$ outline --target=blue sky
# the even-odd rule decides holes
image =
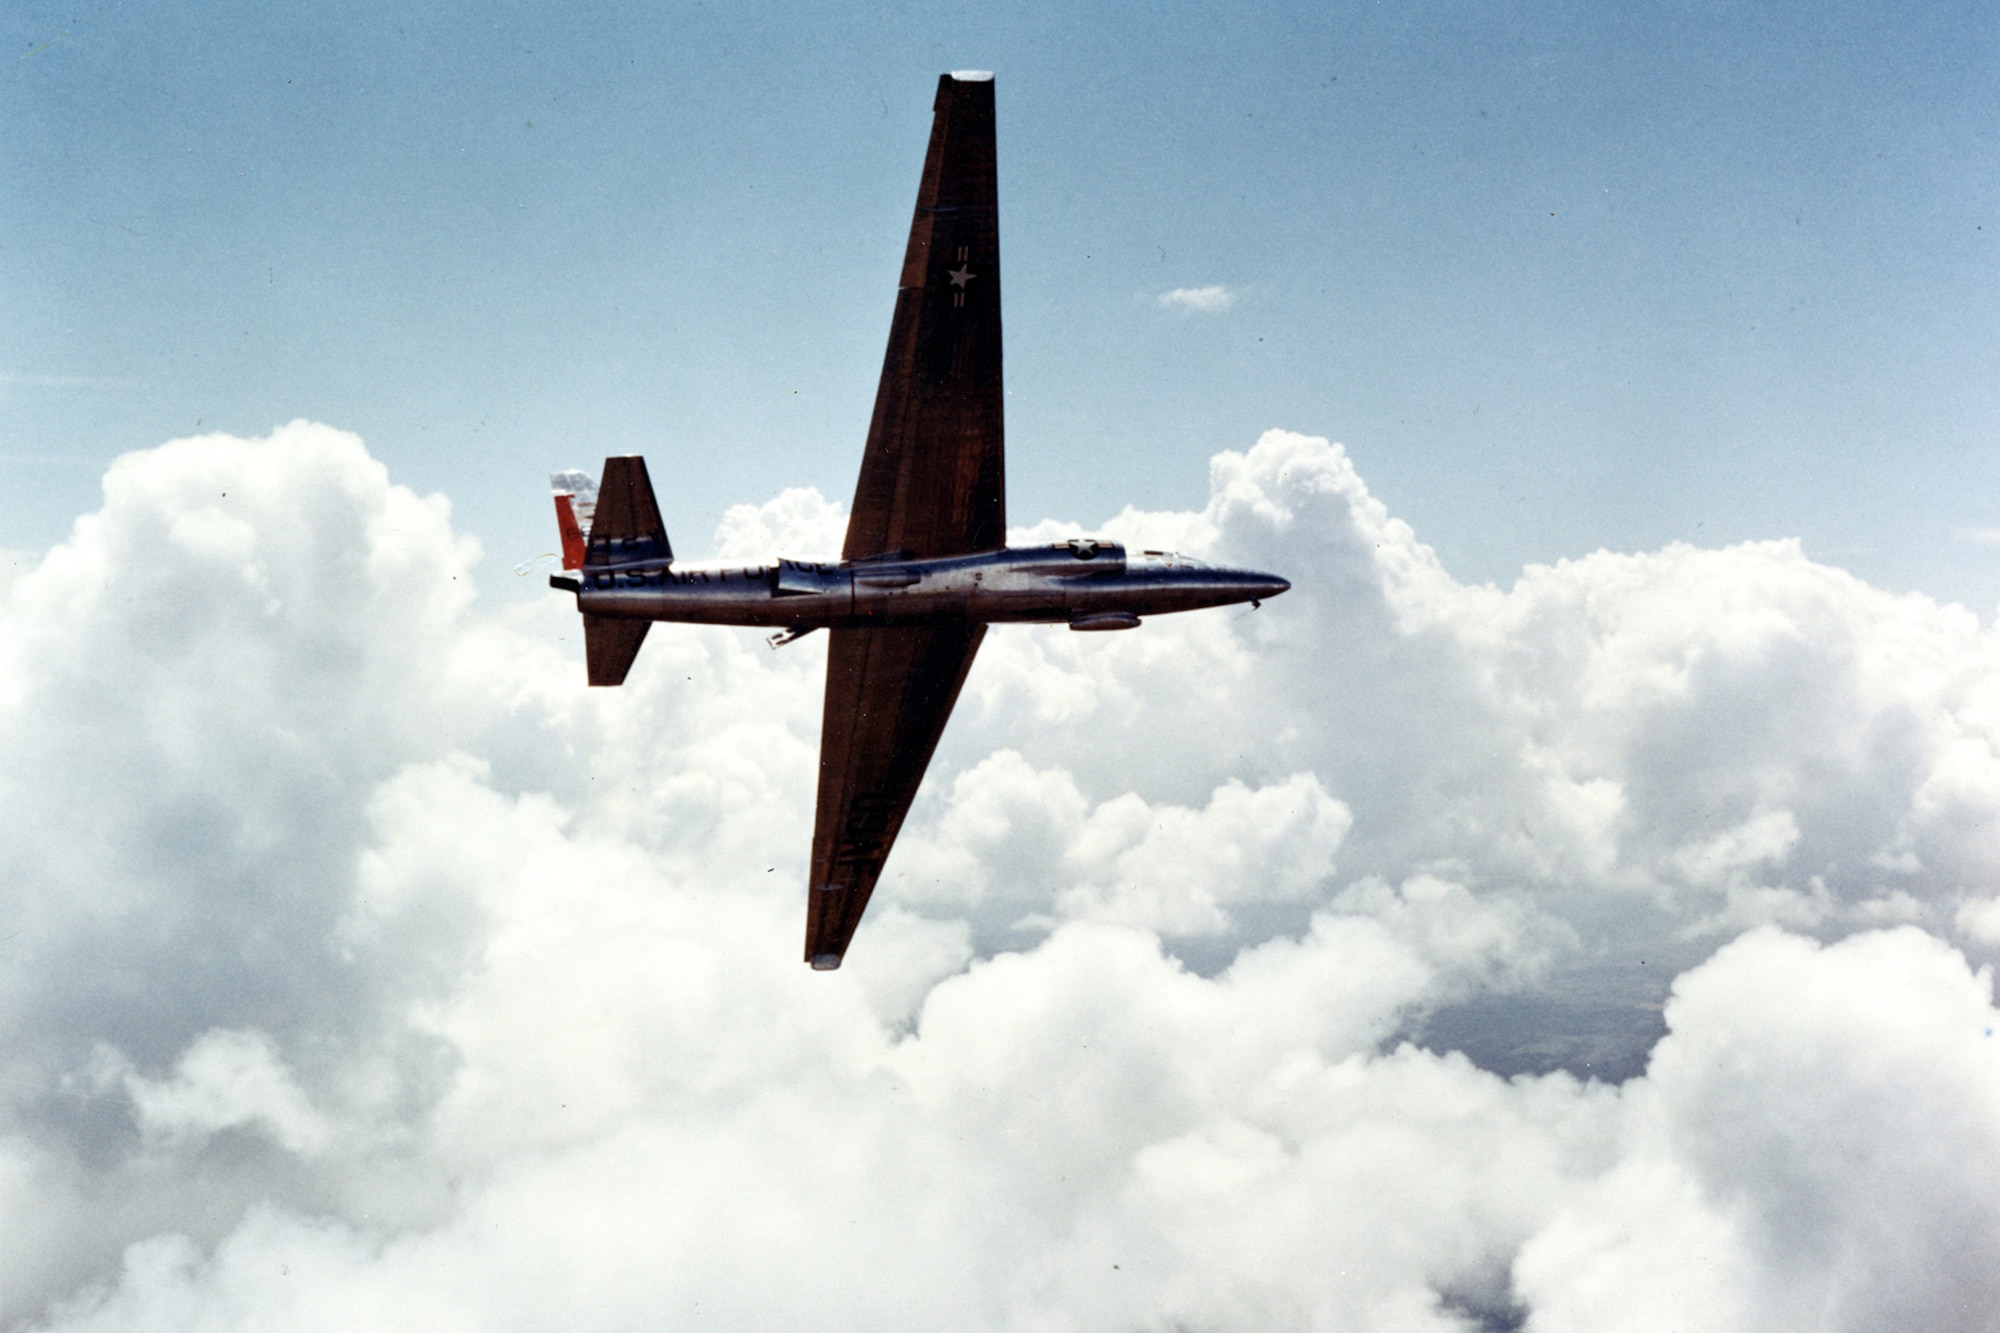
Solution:
[[[1511,582],[1525,561],[1782,535],[1884,587],[1962,600],[1987,616],[1999,598],[2000,469],[2000,198],[2000,25],[1989,6],[1258,6],[1201,16],[1173,6],[341,5],[65,6],[10,6],[0,120],[0,480],[14,495],[0,545],[33,551],[60,539],[114,455],[200,430],[255,434],[300,415],[359,432],[401,482],[446,493],[487,549],[486,592],[534,595],[506,566],[551,546],[545,473],[629,450],[647,453],[679,545],[698,550],[724,508],[803,483],[845,501],[859,457],[938,71],[991,67],[999,80],[1012,518],[1102,520],[1123,506],[1198,507],[1210,455],[1277,425],[1344,441],[1370,486],[1462,579]],[[1177,313],[1161,294],[1218,284],[1234,297],[1225,310]]]

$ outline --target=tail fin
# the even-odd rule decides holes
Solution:
[[[579,531],[583,549],[579,566],[587,571],[636,562],[672,561],[672,552],[643,458],[636,456],[607,458],[586,535]],[[615,686],[623,683],[651,625],[647,620],[604,617],[585,613],[583,617],[588,678],[591,686]]]
[[[584,566],[610,565],[641,560],[672,560],[672,553],[643,458],[638,456],[608,457],[599,485],[596,508],[589,528]]]
[[[588,681],[589,686],[617,686],[622,684],[643,642],[650,625],[649,621],[598,616],[585,613],[583,618]]]
[[[572,504],[573,497],[569,494],[559,492],[554,497],[562,548],[562,568],[566,571],[580,569],[584,562],[586,546],[585,530],[579,523]]]
[[[592,524],[598,489],[598,483],[586,473],[574,469],[553,474],[550,479],[562,543],[563,570],[578,570],[584,565],[587,537]]]

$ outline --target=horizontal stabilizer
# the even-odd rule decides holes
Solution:
[[[588,679],[589,686],[617,686],[623,683],[650,627],[651,621],[598,616],[585,613],[583,617]]]

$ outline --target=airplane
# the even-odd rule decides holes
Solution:
[[[1280,577],[1087,538],[1019,549],[1006,546],[994,95],[991,73],[967,71],[942,75],[878,393],[839,561],[789,560],[740,567],[698,568],[677,565],[642,456],[609,457],[594,488],[582,472],[553,477],[565,568],[550,584],[574,595],[583,623],[589,685],[619,686],[654,621],[774,627],[773,648],[821,628],[830,632],[804,957],[815,971],[840,967],[987,629],[995,622],[1065,623],[1076,631],[1131,630],[1147,615],[1263,600],[1291,586]]]

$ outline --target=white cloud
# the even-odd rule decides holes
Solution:
[[[998,912],[997,927],[1024,920],[1046,926],[1061,918],[1112,921],[1172,936],[1219,934],[1232,929],[1231,904],[1301,902],[1326,885],[1351,816],[1308,772],[1253,790],[1233,779],[1216,788],[1201,809],[1150,802],[1131,792],[1092,807],[1067,771],[1036,771],[1016,752],[1003,749],[957,776],[945,812],[909,839],[884,887],[885,894],[913,903],[949,903],[979,915]]]
[[[1337,910],[1375,918],[1443,974],[1504,989],[1522,988],[1540,979],[1559,956],[1579,944],[1573,928],[1537,910],[1521,896],[1495,893],[1477,894],[1464,885],[1430,874],[1417,874],[1395,888],[1372,876],[1355,883],[1333,901]]]
[[[1954,924],[1960,933],[1981,945],[1989,947],[2000,946],[2000,897],[1965,901],[1954,914]]]
[[[823,646],[767,652],[755,631],[661,627],[621,691],[584,689],[573,614],[560,603],[485,617],[471,607],[477,547],[340,432],[299,422],[255,442],[208,435],[121,458],[68,541],[0,587],[0,1182],[0,1328],[720,1326],[1048,1328],[1977,1328],[2000,1300],[2000,1104],[1989,974],[2000,935],[2000,640],[1966,611],[1875,590],[1782,542],[1595,556],[1527,570],[1511,589],[1460,585],[1327,442],[1280,431],[1217,459],[1203,510],[1117,515],[1098,532],[1285,572],[1295,589],[1261,609],[1162,618],[1127,636],[1003,626],[990,639],[846,969],[815,975],[798,962]],[[713,551],[731,559],[838,544],[839,508],[807,491],[730,513]],[[1400,1041],[1443,1007],[1483,1022],[1482,1057],[1518,1078]],[[1617,1088],[1549,1069],[1609,1043],[1651,1063]]]
[[[773,500],[761,505],[737,504],[728,509],[716,535],[714,557],[718,560],[755,563],[783,556],[796,559],[837,559],[845,535],[846,517],[841,507],[821,497],[816,490],[790,487]]]
[[[1228,309],[1235,303],[1236,293],[1224,285],[1212,284],[1207,286],[1176,288],[1161,294],[1156,303],[1162,308],[1186,315],[1198,313],[1214,313]]]
[[[135,1074],[107,1047],[99,1064],[107,1074],[116,1070],[132,1103],[142,1132],[176,1138],[197,1138],[240,1127],[254,1127],[268,1134],[288,1151],[310,1156],[324,1148],[330,1129],[324,1117],[312,1107],[281,1060],[270,1037],[262,1032],[213,1030],[197,1039],[182,1056],[171,1079],[154,1081]]]
[[[1972,974],[1939,940],[1908,929],[1852,938],[1829,948],[1767,930],[1745,936],[1679,982],[1667,1017],[1674,1031],[1657,1047],[1647,1079],[1626,1086],[1623,1158],[1524,1249],[1517,1269],[1540,1326],[1553,1330],[1694,1327],[1723,1330],[1789,1327],[1987,1329],[2000,1299],[2000,1101],[1990,977]]]
[[[1138,925],[1164,935],[1219,933],[1230,928],[1229,902],[1297,902],[1325,886],[1333,870],[1335,851],[1351,825],[1348,809],[1327,795],[1313,774],[1301,773],[1255,791],[1234,779],[1217,788],[1203,809],[1155,808],[1131,793],[1098,807],[1079,832],[1071,852],[1070,885],[1058,895],[1057,908],[1063,915]]]

